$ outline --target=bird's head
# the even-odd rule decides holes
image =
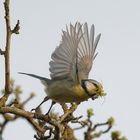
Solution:
[[[95,80],[89,79],[85,80],[83,80],[81,81],[81,85],[88,95],[93,99],[97,98],[97,97],[101,96],[101,97],[106,95],[106,93],[104,92],[102,84]]]

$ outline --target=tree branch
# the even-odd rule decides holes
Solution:
[[[26,119],[33,125],[35,129],[42,133],[46,132],[45,131],[45,129],[41,128],[38,124],[38,123],[33,120],[34,118],[39,119],[45,121],[43,120],[47,121],[48,119],[49,118],[44,115],[43,117],[43,115],[39,115],[35,113],[29,112],[22,109],[19,109],[15,107],[1,107],[0,109],[0,113],[3,114],[7,113],[11,113],[18,116],[22,117]]]
[[[11,34],[10,19],[10,13],[9,6],[10,0],[5,0],[4,4],[5,12],[6,29],[6,40],[5,55],[5,94],[7,95],[7,99],[11,91],[10,90],[10,52],[11,38]]]

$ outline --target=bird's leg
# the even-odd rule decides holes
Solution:
[[[31,111],[34,111],[34,109],[36,113],[37,111],[41,105],[45,102],[50,99],[47,95],[43,100],[37,107],[32,109]]]
[[[45,115],[48,115],[50,112],[54,104],[56,104],[56,102],[54,101],[52,101],[51,105],[48,111]]]

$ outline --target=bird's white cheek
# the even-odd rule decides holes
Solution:
[[[96,89],[96,87],[91,83],[87,81],[86,83],[86,87],[87,89],[90,93],[94,93]]]

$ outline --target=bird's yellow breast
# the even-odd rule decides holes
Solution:
[[[80,84],[75,84],[72,82],[65,80],[58,80],[60,81],[55,81],[50,84],[47,88],[46,91],[49,97],[57,102],[65,103],[68,102],[80,102],[88,99],[89,96],[85,93],[84,89],[82,88]]]

